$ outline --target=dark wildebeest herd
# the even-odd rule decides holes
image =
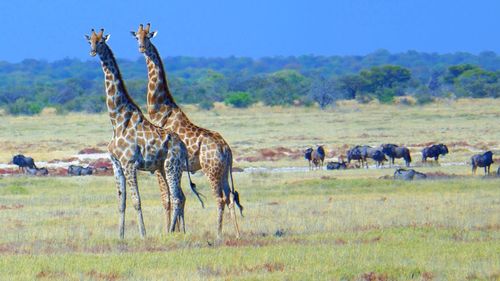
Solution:
[[[326,170],[339,170],[357,167],[364,167],[368,168],[368,159],[375,161],[376,167],[382,167],[385,161],[389,161],[390,165],[395,165],[395,159],[403,159],[406,167],[410,167],[412,160],[410,150],[406,147],[393,144],[383,144],[378,147],[373,147],[366,145],[357,145],[346,151],[347,162],[343,161],[344,157],[340,156],[338,162],[331,161],[327,163]],[[310,169],[322,169],[326,154],[323,145],[318,145],[316,149],[311,148],[307,148],[304,153],[305,160],[308,160]],[[440,156],[444,156],[449,153],[448,147],[444,144],[440,143],[426,147],[421,151],[423,164],[427,163],[429,159],[433,159],[437,164]],[[485,174],[490,174],[490,167],[493,162],[493,154],[490,150],[484,153],[472,156],[471,161],[472,169],[472,173],[475,174],[478,167],[484,167]],[[416,171],[412,169],[397,169],[394,175],[394,179],[409,180],[426,178],[425,174]],[[353,160],[358,162],[357,166],[350,165]],[[496,173],[500,176],[500,167]]]
[[[48,169],[44,167],[45,168],[39,168],[36,166],[32,157],[27,157],[21,154],[13,156],[11,163],[18,166],[20,172],[24,173],[28,175],[37,176],[45,176],[49,174]],[[86,167],[81,166],[77,165],[70,165],[67,169],[67,174],[71,176],[78,176],[91,175],[96,173],[96,171],[106,171],[107,169],[106,167],[102,167],[98,168],[88,166]]]

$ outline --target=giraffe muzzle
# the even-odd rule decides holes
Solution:
[[[145,46],[139,46],[139,52],[144,53],[145,53],[146,49]]]
[[[90,51],[90,56],[92,56],[92,57],[96,56],[96,51]]]

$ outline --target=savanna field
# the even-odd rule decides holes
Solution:
[[[206,180],[199,171],[192,177],[206,197],[207,206],[203,210],[190,190],[184,175],[183,186],[186,197],[186,234],[166,234],[162,207],[156,178],[148,173],[139,173],[139,181],[147,238],[140,239],[136,221],[136,213],[128,199],[125,240],[118,240],[118,203],[113,176],[68,177],[64,176],[34,177],[15,175],[0,177],[0,280],[500,280],[500,178],[484,175],[482,168],[472,177],[469,162],[473,154],[488,150],[495,152],[492,171],[496,171],[500,162],[500,101],[493,99],[442,101],[423,106],[360,104],[353,102],[339,102],[336,107],[323,111],[316,108],[272,107],[255,106],[248,109],[234,109],[219,105],[212,111],[202,111],[190,106],[182,107],[196,124],[220,132],[232,147],[235,163],[234,181],[244,207],[244,217],[239,219],[242,238],[237,240],[227,211],[224,220],[224,239],[216,240],[216,214],[215,203]],[[39,162],[68,158],[89,147],[104,150],[111,136],[111,128],[107,114],[86,115],[82,114],[56,115],[46,111],[35,117],[2,116],[0,127],[0,163],[8,163],[17,152],[29,155]],[[397,143],[411,148],[414,169],[434,176],[427,180],[404,182],[380,178],[394,173],[394,168],[353,169],[338,171],[308,171],[302,152],[306,147],[324,144],[328,159],[335,159],[353,145],[362,144],[377,146],[383,143]],[[450,151],[437,165],[421,166],[420,149],[434,142],[447,144]]]

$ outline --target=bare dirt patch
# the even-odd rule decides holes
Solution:
[[[39,279],[51,279],[49,280],[58,279],[65,279],[66,276],[67,278],[67,274],[65,272],[57,271],[46,270],[42,270],[36,274],[36,278]]]
[[[24,208],[24,205],[20,204],[16,204],[12,205],[0,205],[0,210],[6,210],[19,209]]]
[[[79,151],[78,154],[92,154],[101,153],[105,153],[105,151],[101,149],[93,147],[87,147],[89,148],[85,148]]]
[[[368,272],[370,273],[365,273],[361,275],[361,280],[366,281],[387,281],[388,279],[387,275],[386,273],[382,273]]]
[[[253,266],[247,266],[245,265],[241,267],[235,267],[226,269],[222,269],[218,267],[215,267],[211,265],[207,265],[202,267],[198,267],[198,273],[201,277],[205,278],[225,276],[239,276],[248,273],[257,273],[261,272],[265,273],[282,272],[286,269],[284,263],[268,262],[266,263],[260,264]]]
[[[85,275],[89,277],[93,280],[104,280],[111,281],[118,280],[119,278],[119,274],[117,273],[105,273],[99,272],[95,270],[94,270],[87,272]]]
[[[290,159],[300,159],[303,155],[303,151],[299,149],[293,149],[282,147],[277,147],[273,148],[269,148],[259,149],[253,156],[240,157],[235,160],[240,161],[255,162],[260,161],[276,161],[287,158]]]

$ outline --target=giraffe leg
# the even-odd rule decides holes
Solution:
[[[167,184],[170,190],[171,202],[173,210],[173,219],[170,225],[170,232],[174,232],[178,223],[184,222],[184,213],[185,197],[180,185],[182,174],[182,168],[181,161],[180,157],[174,157],[172,150],[167,153],[170,154],[167,158],[164,163]]]
[[[157,177],[159,184],[162,203],[163,206],[165,211],[165,229],[166,233],[168,233],[170,224],[171,224],[171,204],[170,191],[168,185],[166,181],[164,169],[160,170],[162,171],[158,170],[155,173]]]
[[[141,238],[145,238],[146,232],[143,217],[141,205],[141,201],[137,183],[137,176],[136,178],[137,171],[135,165],[131,165],[125,169],[125,175],[127,183],[130,187],[131,196],[134,207],[136,209],[138,217],[138,224]]]
[[[223,216],[225,205],[224,198],[223,200],[222,192],[219,192],[221,193],[217,195],[217,208],[218,214],[217,218],[218,228],[217,237],[220,239],[222,239],[222,228]]]
[[[223,188],[225,200],[225,202],[228,206],[231,218],[234,224],[236,234],[236,238],[240,238],[240,233],[237,220],[234,198],[234,194],[230,193],[230,188],[227,176],[223,178],[223,184],[224,190]]]
[[[113,157],[111,157],[112,164],[115,178],[116,186],[117,193],[119,201],[119,211],[120,215],[119,222],[119,236],[122,240],[124,237],[125,218],[126,200],[126,182],[122,167],[119,161]]]

